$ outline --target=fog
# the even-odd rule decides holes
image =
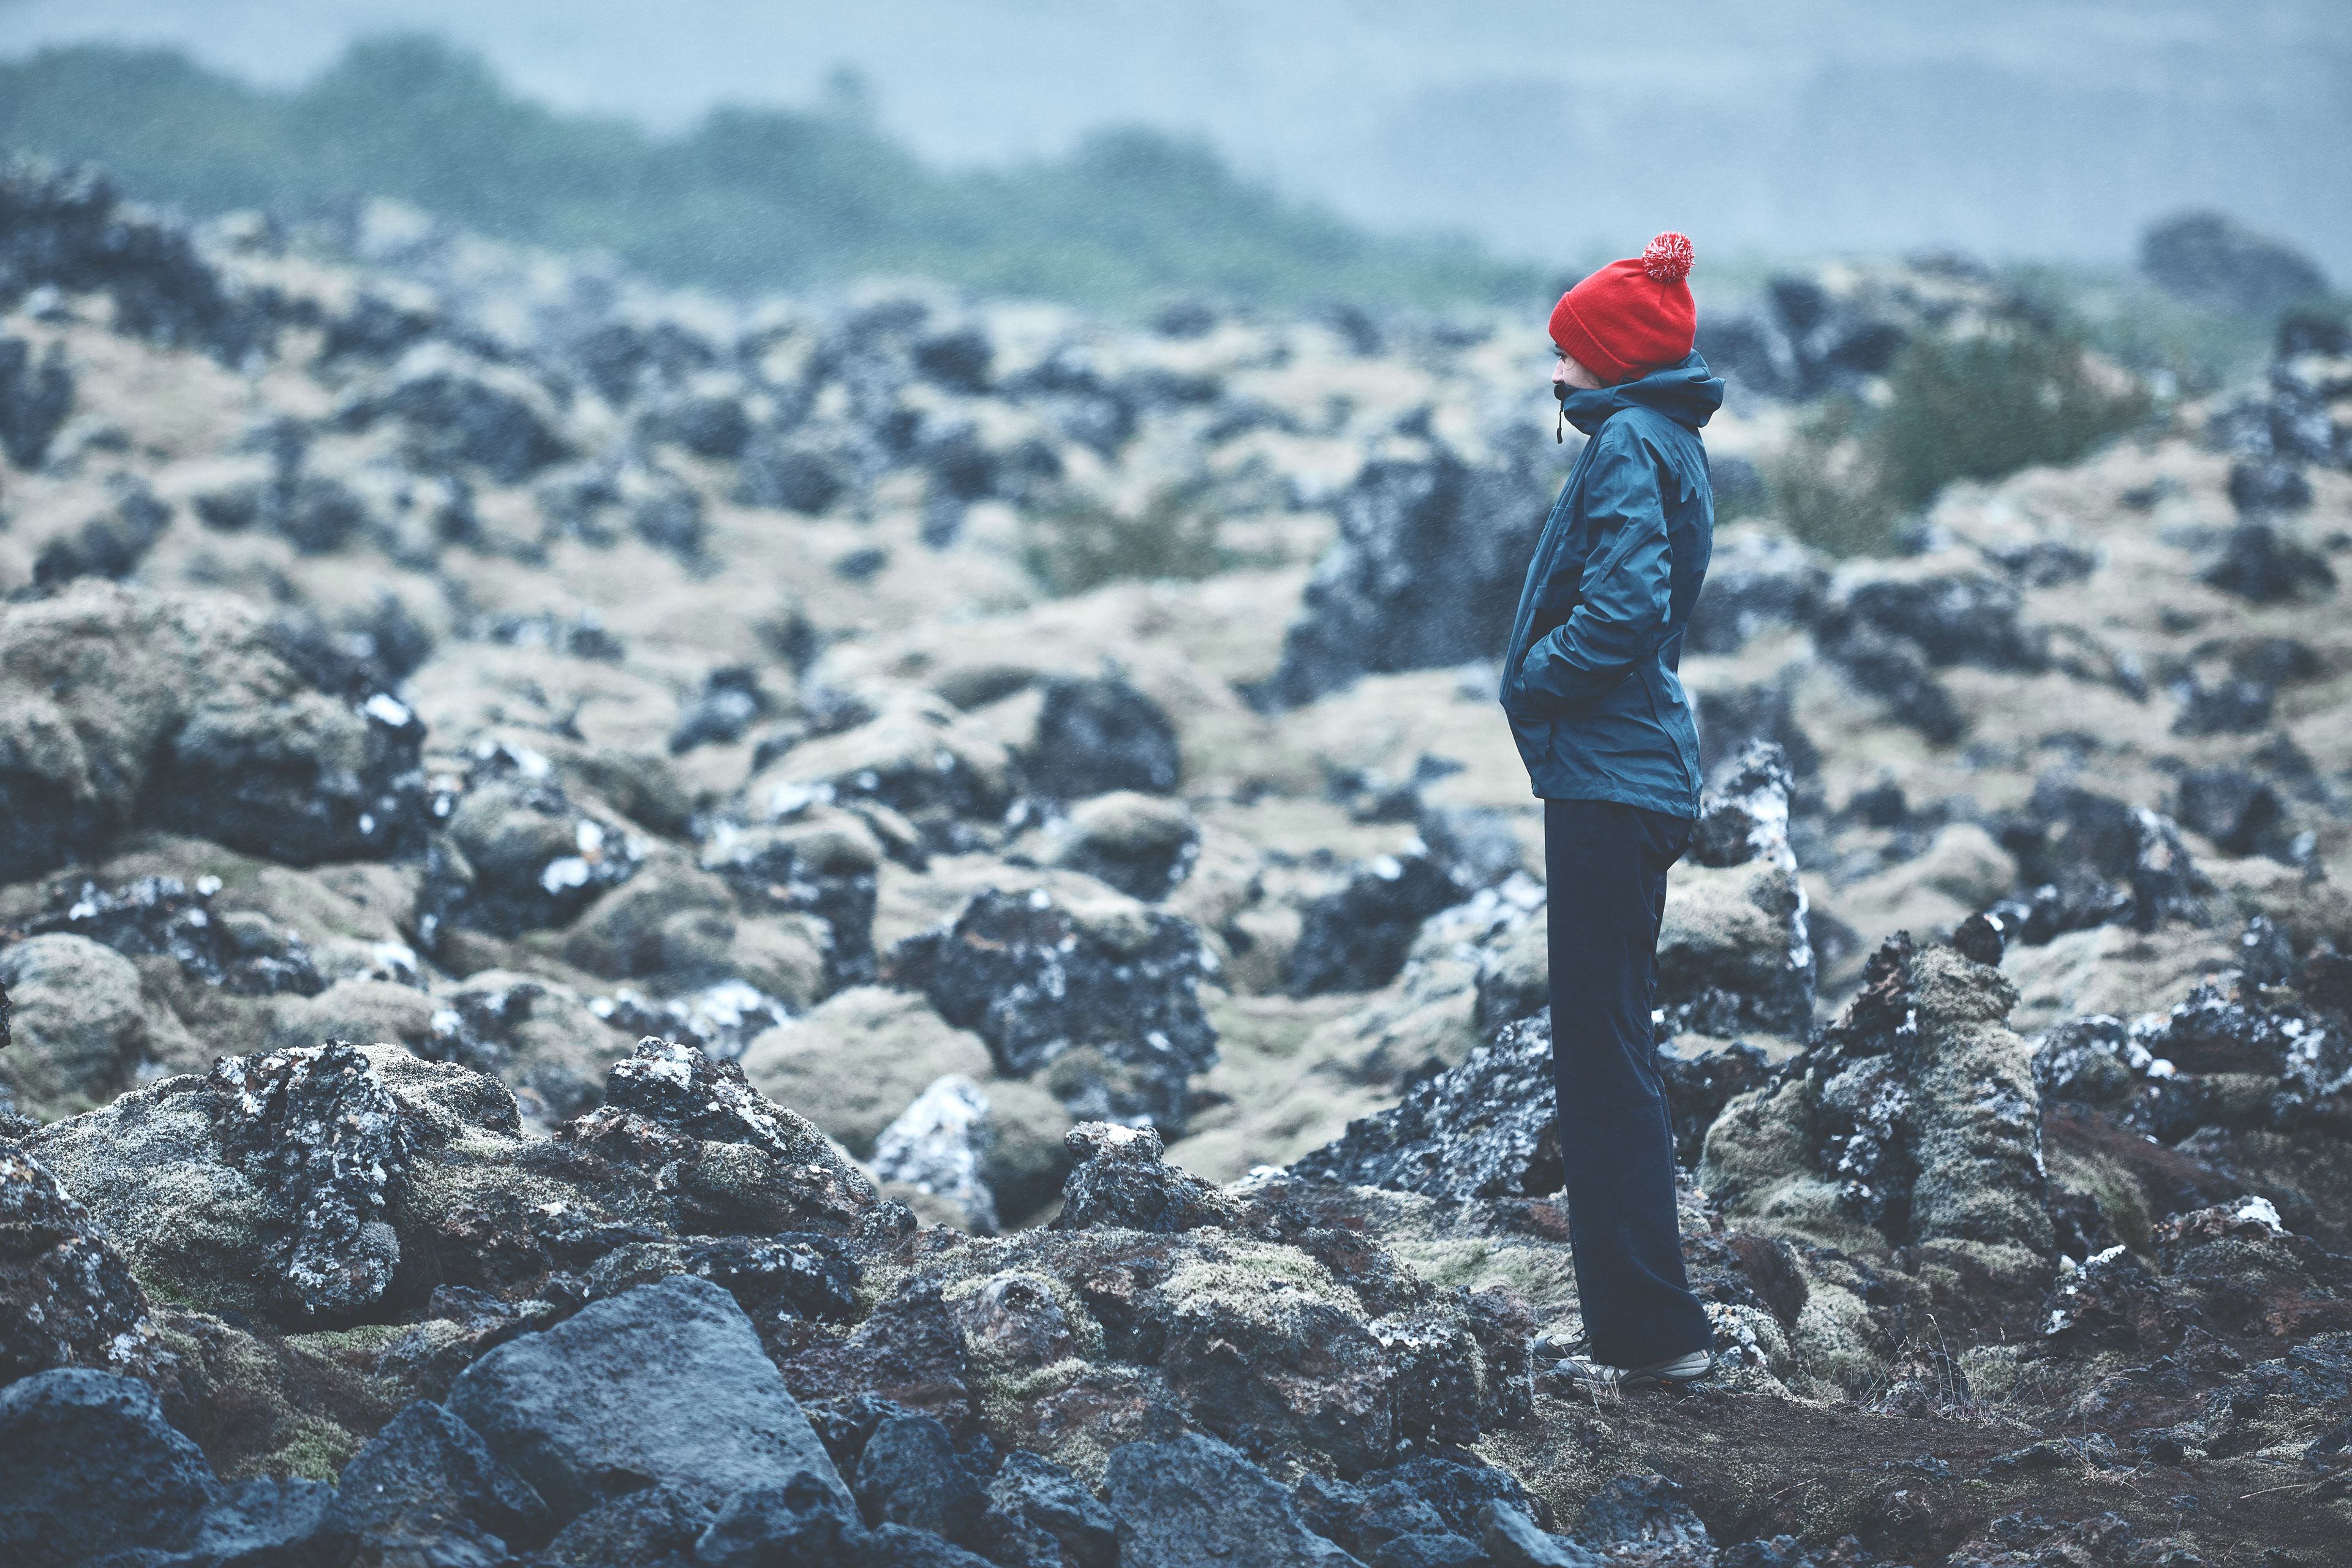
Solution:
[[[1207,0],[1179,7],[1120,0],[897,0],[857,6],[682,0],[654,7],[612,0],[0,0],[0,57],[74,40],[163,44],[257,80],[290,84],[318,70],[352,39],[399,28],[435,31],[483,53],[519,90],[555,104],[678,128],[714,104],[811,102],[845,67],[863,80],[883,125],[939,163],[986,164],[1054,154],[1099,125],[1137,121],[1205,137],[1239,168],[1381,228],[1458,227],[1507,255],[1569,261],[1619,249],[1666,224],[1689,228],[1717,251],[1776,257],[1955,247],[1987,256],[2114,263],[2148,218],[2189,205],[2215,205],[2352,272],[2352,186],[2341,171],[2352,136],[2352,8],[2336,0],[1993,0],[1962,8],[1922,0],[1803,0],[1767,6],[1713,0],[1630,9],[1576,0],[1285,0],[1279,6]]]

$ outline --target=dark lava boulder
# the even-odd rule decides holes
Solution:
[[[1517,1517],[1503,1523],[1504,1542],[1488,1547],[1496,1563],[1512,1563],[1515,1544],[1528,1560],[1545,1563],[1556,1542],[1538,1526],[1551,1521],[1550,1509],[1505,1469],[1431,1454],[1368,1473],[1349,1483],[1310,1474],[1298,1482],[1297,1501],[1311,1528],[1370,1563],[1487,1563],[1489,1558],[1472,1543],[1494,1533],[1491,1511],[1499,1508]]]
[[[1163,1127],[1181,1126],[1185,1088],[1191,1077],[1216,1062],[1216,1036],[1197,993],[1207,963],[1196,929],[1181,918],[1110,895],[1083,903],[1039,887],[1022,894],[982,889],[951,922],[908,940],[892,952],[891,971],[899,984],[924,990],[942,1017],[982,1037],[1003,1071],[1020,1077],[1054,1066],[1049,1081],[1078,1115],[1107,1119],[1144,1117]],[[1078,1074],[1063,1060],[1084,1049],[1101,1058],[1101,1068]]]
[[[1699,324],[1696,345],[1710,367],[1741,392],[1795,401],[1830,392],[1858,393],[1871,379],[1884,374],[1922,313],[1896,300],[1834,292],[1812,277],[1783,273],[1769,279],[1756,309],[1708,311]]]
[[[421,1400],[404,1408],[342,1468],[337,1496],[328,1510],[328,1529],[352,1540],[366,1560],[394,1561],[463,1546],[495,1558],[500,1547],[524,1551],[545,1541],[551,1528],[548,1506],[535,1489],[489,1449],[479,1432],[441,1405]]]
[[[44,873],[75,854],[94,854],[119,830],[141,826],[196,834],[242,851],[304,867],[324,859],[376,858],[417,848],[430,819],[420,755],[424,727],[404,705],[380,692],[356,704],[315,689],[282,657],[261,617],[235,600],[162,595],[84,581],[54,597],[0,607],[0,879],[17,880]]]
[[[52,536],[34,558],[33,575],[36,587],[54,589],[84,576],[121,581],[131,575],[171,523],[173,510],[139,482],[117,483],[115,506],[84,522],[79,529]]]
[[[2244,856],[2273,842],[2286,816],[2286,805],[2269,783],[2239,769],[2221,766],[2183,772],[2177,784],[2176,815],[2182,825],[2206,837],[2228,855]]]
[[[1153,902],[1166,898],[1189,872],[1200,848],[1200,829],[1191,812],[1179,801],[1122,789],[1081,801],[1069,814],[1066,835],[1055,860],[1061,867],[1088,875],[1141,901]]]
[[[335,1487],[319,1481],[257,1477],[226,1489],[202,1515],[188,1547],[188,1556],[205,1568],[309,1568],[309,1564],[338,1563],[351,1544],[329,1520],[337,1494]]]
[[[715,1521],[715,1510],[674,1488],[655,1486],[625,1493],[578,1517],[555,1535],[541,1551],[537,1561],[547,1568],[690,1568],[697,1563],[696,1546]]]
[[[753,1487],[730,1500],[697,1542],[690,1561],[700,1568],[771,1568],[787,1563],[797,1568],[868,1568],[873,1542],[853,1503],[835,1481],[829,1485],[814,1476],[803,1476],[785,1485]]]
[[[1024,768],[1033,787],[1055,798],[1074,799],[1122,790],[1164,795],[1176,789],[1181,775],[1181,758],[1174,726],[1160,705],[1114,670],[1090,679],[1058,675],[1042,683],[1043,703]]]
[[[345,1321],[373,1305],[390,1285],[400,1262],[400,1244],[390,1216],[406,1173],[407,1151],[396,1105],[370,1061],[348,1043],[336,1043],[216,1061],[205,1082],[221,1113],[215,1124],[225,1152],[288,1218],[270,1227],[268,1306],[289,1321]]]
[[[435,838],[427,859],[425,884],[419,896],[418,937],[427,952],[436,951],[446,929],[459,926],[509,938],[529,930],[570,925],[594,900],[635,876],[645,853],[645,841],[613,812],[574,803],[544,756],[524,748],[485,742],[469,763],[465,789],[446,818],[446,837]]]
[[[2133,806],[2054,775],[2040,781],[2023,810],[2010,815],[2000,826],[2000,841],[2017,859],[2025,893],[1996,905],[1993,911],[2020,942],[2038,946],[2066,931],[2118,923],[2147,932],[2171,920],[2200,926],[2209,922],[2210,883],[2198,868],[2172,820],[2144,806]]]
[[[436,1284],[463,1288],[505,1302],[552,1289],[569,1304],[670,1268],[709,1277],[761,1310],[765,1323],[837,1312],[855,1271],[824,1239],[855,1232],[877,1202],[871,1182],[811,1124],[751,1091],[734,1065],[714,1063],[692,1047],[654,1040],[607,1078],[604,1105],[543,1137],[525,1137],[514,1096],[495,1079],[455,1064],[423,1060],[396,1046],[310,1047],[223,1061],[211,1077],[177,1076],[30,1134],[25,1147],[93,1211],[139,1277],[180,1303],[251,1320],[386,1321],[422,1303]]]
[[[1006,1457],[987,1488],[989,1512],[982,1528],[992,1538],[989,1553],[995,1561],[1024,1560],[1000,1548],[1016,1542],[1027,1551],[1026,1562],[1041,1568],[1059,1568],[1063,1558],[1081,1568],[1112,1568],[1118,1559],[1117,1521],[1107,1507],[1069,1470],[1041,1455],[1017,1449]]]
[[[1471,1052],[1460,1066],[1415,1083],[1396,1107],[1351,1122],[1340,1138],[1293,1163],[1291,1173],[1310,1179],[1404,1190],[1438,1197],[1481,1198],[1538,1195],[1558,1191],[1562,1184],[1549,1010],[1509,1025]]]
[[[173,1377],[173,1361],[151,1316],[145,1293],[81,1204],[66,1192],[44,1167],[14,1143],[0,1137],[0,1384],[58,1367],[87,1367],[135,1377],[170,1389]]]
[[[756,670],[750,666],[728,666],[710,670],[699,692],[683,707],[667,745],[672,754],[681,754],[701,745],[730,743],[740,738],[751,722],[769,711],[773,700],[759,682]]]
[[[1860,621],[1822,627],[1816,635],[1820,652],[1859,692],[1883,700],[1888,720],[1917,730],[1928,742],[1947,745],[1965,736],[1969,724],[1948,689],[1936,676],[1927,658],[1911,640]]]
[[[834,1234],[855,1229],[877,1200],[871,1182],[806,1119],[760,1096],[736,1062],[714,1059],[693,1046],[647,1037],[607,1077],[604,1105],[557,1129],[554,1140],[583,1179],[615,1176],[625,1170],[657,1194],[675,1195],[672,1229],[705,1234],[778,1234],[803,1230]]]
[[[2016,586],[1990,574],[1969,571],[1924,571],[1893,567],[1845,574],[1822,614],[1821,634],[1825,642],[1836,642],[1852,627],[1866,626],[1888,637],[1908,639],[1936,668],[1961,664],[2033,674],[2049,666],[2046,634],[2020,623],[2022,598]]]
[[[2252,232],[2220,213],[2200,211],[2179,214],[2150,226],[2139,239],[2138,269],[2166,292],[2190,303],[2252,315],[2269,315],[2292,303],[2327,292],[2327,279],[2315,263],[2284,242]]]
[[[1152,1128],[1091,1122],[1073,1129],[1064,1136],[1076,1165],[1064,1188],[1064,1206],[1051,1224],[1055,1230],[1078,1230],[1097,1226],[1166,1234],[1235,1223],[1240,1210],[1220,1189],[1184,1170],[1165,1164],[1163,1142]]]
[[[511,368],[470,363],[441,345],[427,343],[405,355],[384,391],[354,403],[342,416],[346,423],[363,426],[383,418],[399,420],[418,467],[436,471],[458,464],[476,466],[498,484],[517,484],[572,453],[560,430],[560,419],[545,390]]]
[[[142,1548],[173,1551],[187,1545],[217,1485],[197,1446],[165,1422],[156,1394],[142,1383],[94,1371],[58,1368],[0,1387],[0,1559],[17,1568],[78,1568],[115,1552]]]
[[[231,364],[268,338],[276,314],[269,296],[238,291],[200,256],[185,226],[121,200],[108,178],[92,167],[68,168],[12,157],[0,163],[0,312],[33,289],[50,285],[68,294],[103,293],[113,302],[113,330],[165,343],[196,345]]]
[[[2260,605],[2304,597],[2317,597],[2332,594],[2336,585],[2336,573],[2325,557],[2287,537],[2275,522],[2257,519],[2242,521],[2230,532],[2213,561],[2200,574],[2202,582]]]
[[[745,506],[786,510],[814,515],[824,512],[848,489],[855,477],[851,462],[834,448],[807,438],[766,434],[751,437],[743,452],[736,499]]]
[[[897,1524],[963,1542],[973,1534],[986,1504],[979,1480],[958,1457],[952,1437],[936,1418],[909,1413],[882,1419],[864,1446],[855,1472],[854,1491],[869,1524]]]
[[[1209,1436],[1191,1433],[1166,1442],[1129,1444],[1111,1452],[1104,1479],[1111,1509],[1118,1519],[1120,1568],[1204,1568],[1244,1561],[1262,1568],[1335,1568],[1357,1562],[1336,1544],[1308,1529],[1288,1492],[1238,1451]]]
[[[730,395],[709,393],[680,397],[650,409],[639,426],[651,440],[673,442],[700,457],[710,458],[739,458],[751,439],[753,426],[740,398]]]
[[[1797,721],[1790,682],[1776,679],[1759,682],[1713,687],[1695,693],[1702,775],[1711,784],[1723,777],[1753,743],[1762,741],[1780,747],[1793,776],[1809,782],[1818,779],[1822,763],[1819,749]]]
[[[315,995],[326,986],[301,939],[249,913],[224,914],[213,908],[215,884],[203,882],[194,890],[176,878],[145,876],[110,890],[88,881],[61,880],[54,885],[47,907],[24,925],[26,936],[59,933],[89,938],[129,957],[170,956],[186,979],[238,995]]]
[[[50,442],[72,409],[76,384],[66,364],[61,345],[53,342],[36,363],[29,343],[0,333],[0,450],[14,466],[28,471],[40,468]]]
[[[1381,856],[1353,867],[1344,886],[1309,903],[1303,911],[1300,935],[1284,961],[1284,987],[1290,994],[1303,996],[1330,992],[1375,990],[1397,976],[1423,921],[1467,899],[1471,890],[1433,855]]]
[[[599,1504],[620,1482],[667,1484],[715,1506],[747,1489],[809,1479],[841,1489],[831,1460],[765,1353],[751,1321],[727,1292],[706,1281],[679,1276],[590,1305],[555,1327],[509,1342],[471,1366],[451,1385],[449,1409],[481,1433],[490,1450],[533,1485],[561,1522]]]
[[[876,710],[855,699],[819,698],[820,704],[837,705],[835,713],[812,715],[817,732],[799,741],[758,771],[743,790],[748,820],[783,820],[816,804],[877,803],[913,823],[924,851],[959,853],[994,846],[992,832],[1001,823],[1013,796],[1013,763],[1004,745],[939,697],[901,691]]]
[[[1255,696],[1265,707],[1286,708],[1310,702],[1368,674],[1449,666],[1496,656],[1509,626],[1513,605],[1547,510],[1548,485],[1531,465],[1474,470],[1449,454],[1426,458],[1371,461],[1337,504],[1339,538],[1318,565],[1287,636],[1280,666]]]

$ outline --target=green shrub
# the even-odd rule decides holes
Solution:
[[[1118,579],[1199,581],[1232,564],[1221,543],[1217,519],[1192,489],[1172,486],[1159,489],[1138,513],[1122,512],[1088,499],[1066,496],[1023,518],[1020,550],[1024,567],[1054,595],[1076,595]]]
[[[1799,426],[1790,446],[1771,469],[1768,478],[1774,508],[1790,531],[1801,542],[1832,555],[1841,557],[1887,553],[1892,550],[1902,509],[1890,498],[1882,476],[1857,428],[1864,423],[1861,406],[1843,397],[1832,399]]]
[[[1834,398],[1804,421],[1770,477],[1774,503],[1791,533],[1835,556],[1883,553],[1894,548],[1900,525],[1955,479],[1995,480],[2032,465],[2073,463],[2098,444],[2144,423],[2153,405],[2142,384],[2093,358],[2074,331],[2013,320],[1970,337],[1920,335],[1903,346],[1889,369],[1884,399],[1874,405]]]
[[[1891,498],[1906,508],[1922,507],[1954,479],[1996,479],[2032,465],[2072,463],[2100,443],[2143,422],[2150,410],[2147,396],[2137,383],[2105,374],[2070,330],[2044,331],[2020,322],[1969,337],[1917,336],[1901,349],[1889,371],[1887,403],[1875,413],[1865,440]]]

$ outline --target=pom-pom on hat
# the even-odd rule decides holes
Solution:
[[[1550,337],[1559,346],[1605,381],[1615,382],[1683,361],[1693,350],[1696,306],[1686,282],[1696,255],[1688,237],[1671,231],[1656,235],[1640,257],[1613,261],[1588,277],[1562,296],[1549,318]]]

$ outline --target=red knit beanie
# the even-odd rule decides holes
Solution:
[[[1693,351],[1696,309],[1685,279],[1695,258],[1690,239],[1671,230],[1654,237],[1640,258],[1615,260],[1593,273],[1563,295],[1549,318],[1550,337],[1559,346],[1604,381],[1612,383],[1681,362]]]

